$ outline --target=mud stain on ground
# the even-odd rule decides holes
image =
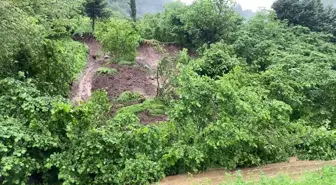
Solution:
[[[261,174],[267,177],[274,177],[280,174],[287,175],[293,178],[298,178],[306,172],[316,171],[328,165],[332,165],[336,166],[336,161],[297,161],[296,158],[293,158],[288,162],[274,164],[270,164],[262,166],[250,168],[246,168],[238,170],[228,171],[221,169],[213,169],[202,173],[190,175],[181,175],[171,176],[164,179],[160,182],[160,185],[196,185],[204,183],[213,185],[217,185],[227,181],[228,180],[226,176],[227,174],[231,174],[233,177],[239,170],[244,178],[244,179],[249,180],[258,180]]]

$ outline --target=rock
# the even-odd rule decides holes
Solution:
[[[150,80],[154,80],[157,79],[153,76],[150,76],[149,78]]]
[[[111,57],[107,55],[106,56],[105,54],[104,59],[109,59]]]

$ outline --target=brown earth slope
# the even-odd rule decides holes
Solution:
[[[77,82],[76,81],[72,87],[70,100],[71,99],[75,104],[75,102],[80,101],[85,101],[91,96],[92,82],[93,77],[97,70],[101,65],[101,63],[103,60],[102,58],[98,59],[96,57],[101,51],[101,47],[98,42],[94,38],[90,37],[88,38],[84,38],[82,41],[88,46],[89,50],[89,54],[87,58],[87,65],[85,69],[80,76]]]

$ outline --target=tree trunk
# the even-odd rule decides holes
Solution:
[[[92,34],[94,34],[95,28],[95,17],[93,17],[92,20]]]

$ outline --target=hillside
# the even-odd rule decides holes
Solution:
[[[334,185],[336,178],[336,37],[335,8],[323,6],[320,0],[299,1],[277,0],[274,5],[275,11],[262,11],[247,19],[233,11],[229,2],[220,0],[198,0],[188,5],[176,1],[169,3],[158,13],[135,17],[134,11],[130,15],[113,10],[107,0],[2,0],[0,4],[0,118],[0,184],[7,185],[19,184],[38,185],[148,185],[158,183],[166,184],[293,185]],[[125,1],[113,1],[114,8],[126,10]],[[143,3],[141,9],[158,12]],[[133,11],[136,1],[131,1]],[[166,1],[155,1],[161,5]],[[249,17],[252,12],[244,11]]]

